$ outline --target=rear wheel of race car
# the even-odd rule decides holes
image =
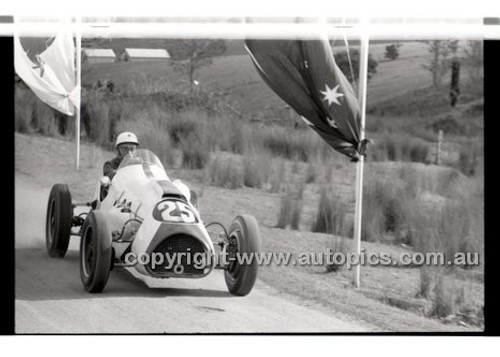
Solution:
[[[71,227],[73,214],[71,194],[67,185],[63,184],[57,184],[53,186],[49,196],[46,218],[46,248],[49,256],[54,257],[64,257],[67,251],[71,232]]]
[[[253,216],[247,215],[239,215],[233,221],[228,232],[229,238],[228,257],[233,257],[237,254],[241,255],[246,254],[250,259],[252,254],[260,253],[260,238],[258,225],[256,220]],[[224,273],[226,284],[230,293],[240,296],[244,296],[250,293],[256,281],[258,266],[256,259],[252,260],[251,264],[240,264],[235,258],[228,266]]]
[[[106,220],[100,211],[91,211],[87,217],[82,228],[80,247],[80,276],[85,289],[89,292],[96,293],[102,292],[108,280],[109,276],[112,258],[112,240],[107,228]]]

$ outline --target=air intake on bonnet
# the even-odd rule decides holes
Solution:
[[[192,275],[202,276],[209,272],[204,269],[208,267],[202,263],[206,262],[206,251],[204,246],[199,240],[192,236],[184,234],[178,234],[164,239],[152,252],[162,254],[164,260],[162,264],[155,264],[154,268],[151,264],[146,267],[152,274],[160,276],[165,275],[171,276]],[[169,258],[167,260],[167,254]]]

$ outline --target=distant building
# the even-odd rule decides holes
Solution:
[[[144,49],[130,48],[126,48],[121,55],[120,58],[121,61],[162,61],[169,60],[170,56],[166,49]]]
[[[94,49],[84,48],[82,51],[82,62],[86,61],[90,63],[111,63],[116,61],[116,55],[112,49]]]

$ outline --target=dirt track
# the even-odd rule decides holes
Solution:
[[[102,294],[89,294],[83,288],[80,281],[78,259],[78,238],[72,238],[68,252],[64,259],[49,258],[45,250],[44,232],[46,204],[50,188],[37,185],[32,178],[18,172],[16,176],[15,204],[16,282],[16,333],[181,333],[330,332],[345,332],[366,331],[366,329],[305,306],[300,306],[279,296],[272,288],[259,281],[251,294],[245,297],[233,297],[227,291],[222,273],[217,270],[204,279],[175,279],[161,280],[140,276],[132,271],[119,268],[112,271],[106,288]]]

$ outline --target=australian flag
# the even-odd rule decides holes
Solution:
[[[367,140],[360,141],[361,114],[358,101],[352,87],[335,62],[332,50],[327,39],[319,40],[250,40],[246,39],[245,46],[260,75],[270,88],[294,109],[310,127],[314,130],[331,146],[336,150],[356,161],[365,154]]]

